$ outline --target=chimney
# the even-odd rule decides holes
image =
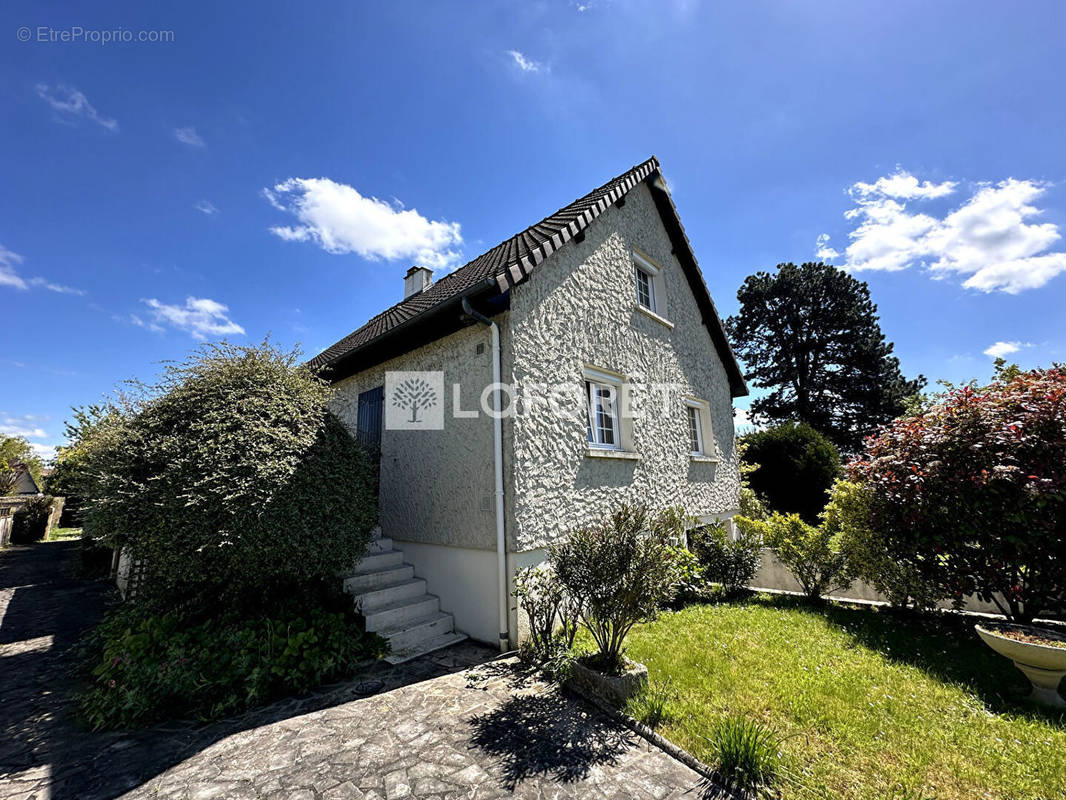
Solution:
[[[404,283],[404,300],[419,294],[429,288],[432,283],[433,271],[425,267],[419,266],[413,266],[406,272]]]

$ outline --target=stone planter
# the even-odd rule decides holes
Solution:
[[[1037,702],[1057,708],[1066,708],[1066,702],[1058,692],[1058,687],[1066,672],[1066,648],[1021,641],[1001,635],[996,630],[976,625],[975,629],[984,642],[999,654],[1012,660],[1015,666],[1026,675],[1033,687],[1031,698]],[[1047,638],[1064,638],[1053,632],[1021,625],[1001,625]]]
[[[646,666],[625,658],[626,671],[618,676],[606,675],[583,664],[578,661],[574,662],[570,682],[582,689],[597,695],[617,705],[622,705],[631,697],[648,685],[648,671]]]

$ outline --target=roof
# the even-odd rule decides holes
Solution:
[[[457,306],[463,298],[479,294],[500,295],[529,278],[538,265],[576,236],[609,207],[620,200],[640,183],[647,182],[651,188],[664,223],[674,243],[674,251],[685,270],[711,336],[728,373],[733,397],[747,394],[746,386],[673,203],[663,181],[658,160],[653,156],[499,244],[433,284],[425,291],[404,300],[375,316],[362,326],[310,360],[309,367],[318,370],[329,370],[331,380],[337,380],[358,370],[359,355],[395,336],[412,343],[408,330],[448,307]],[[403,352],[405,345],[393,343],[391,355]]]

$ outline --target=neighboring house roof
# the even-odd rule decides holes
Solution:
[[[10,464],[16,473],[15,483],[13,489],[12,494],[17,495],[35,495],[40,494],[40,489],[26,465],[20,462],[15,462]]]
[[[367,367],[433,339],[414,335],[412,329],[426,322],[426,330],[444,334],[450,330],[434,318],[450,307],[458,307],[464,297],[499,295],[529,278],[538,265],[580,233],[608,208],[621,200],[640,182],[648,183],[665,226],[674,245],[674,252],[685,272],[717,351],[729,375],[731,391],[734,397],[748,394],[746,386],[672,200],[662,178],[658,159],[651,157],[481,255],[433,284],[425,291],[397,303],[310,360],[312,369],[327,371],[331,379],[338,380],[359,370],[360,354],[378,354],[377,360],[365,360]]]

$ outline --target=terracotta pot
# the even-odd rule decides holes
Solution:
[[[1015,666],[1025,674],[1033,686],[1031,698],[1043,704],[1058,708],[1066,708],[1066,702],[1058,692],[1058,687],[1066,672],[1066,648],[1020,641],[1001,635],[995,630],[975,625],[975,629],[984,642],[999,654],[1012,660]],[[1033,627],[1018,625],[999,625],[1047,638],[1062,638],[1052,632]]]

